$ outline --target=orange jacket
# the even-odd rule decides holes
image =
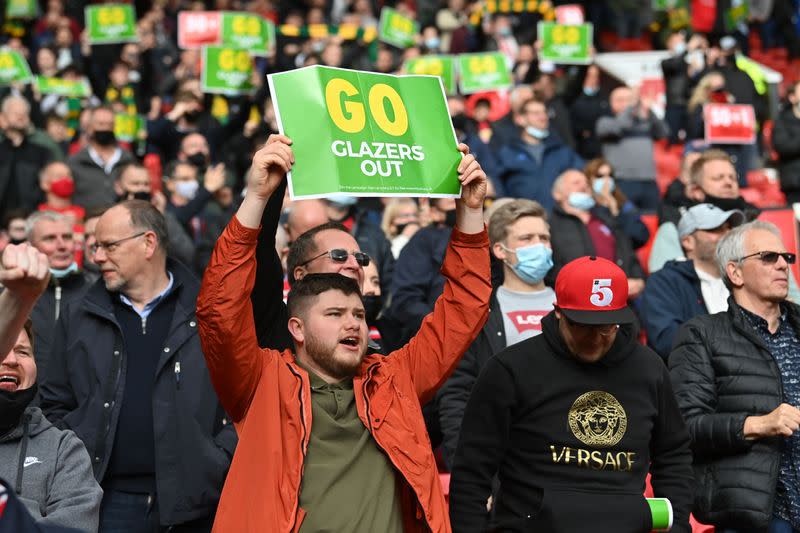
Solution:
[[[259,230],[244,228],[235,216],[218,240],[202,284],[197,309],[200,336],[213,384],[240,437],[217,511],[214,531],[218,533],[277,533],[297,531],[305,514],[298,502],[312,420],[309,374],[296,365],[293,353],[258,348],[250,299],[256,271],[255,249]],[[434,310],[423,322],[418,334],[404,347],[388,355],[367,355],[354,379],[358,415],[404,480],[401,494],[405,532],[429,531],[450,532],[448,515],[420,405],[426,403],[447,378],[486,320],[491,290],[487,233],[471,235],[454,230],[442,269],[447,282]]]

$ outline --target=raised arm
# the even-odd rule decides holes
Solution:
[[[24,243],[19,245],[8,245],[3,251],[0,267],[0,283],[5,289],[0,294],[0,354],[6,355],[16,342],[17,337],[36,302],[39,296],[44,292],[50,277],[48,260],[46,256],[28,244]]]
[[[393,354],[406,359],[420,402],[425,403],[444,382],[453,370],[486,321],[491,291],[491,277],[489,261],[488,238],[483,219],[483,201],[486,193],[487,177],[474,157],[468,154],[469,149],[462,143],[458,149],[466,154],[458,167],[463,196],[457,201],[456,227],[453,231],[442,268],[445,283],[442,295],[437,300],[433,311],[423,321],[419,331],[406,346]]]
[[[250,296],[254,285],[256,269],[255,258],[256,246],[261,218],[268,201],[291,167],[294,159],[289,145],[292,141],[282,136],[272,136],[266,145],[254,155],[249,180],[247,194],[237,213],[218,240],[206,271],[198,298],[197,313],[200,337],[209,371],[217,393],[225,409],[236,423],[241,421],[246,413],[261,376],[261,358],[263,354],[258,345]]]

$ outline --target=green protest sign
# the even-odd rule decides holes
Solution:
[[[143,117],[139,115],[123,114],[116,114],[114,121],[114,132],[117,139],[123,142],[133,142],[139,139],[140,134],[145,128],[145,122]]]
[[[207,93],[230,94],[240,94],[252,92],[253,87],[251,80],[253,65],[253,61],[247,50],[217,46],[203,46],[201,85],[202,90]]]
[[[380,40],[387,43],[400,48],[407,48],[414,45],[416,41],[415,38],[419,31],[419,24],[412,19],[402,15],[392,8],[385,7],[381,10],[378,35]]]
[[[8,85],[12,83],[29,83],[32,79],[32,74],[28,64],[23,55],[16,51],[9,49],[0,49],[0,86],[4,85]]]
[[[41,76],[37,75],[34,81],[36,89],[42,94],[53,94],[62,96],[73,97],[86,98],[91,95],[91,88],[87,79],[72,80],[54,77]]]
[[[5,16],[9,19],[30,19],[35,18],[39,15],[38,2],[35,0],[6,0]]]
[[[459,86],[461,94],[469,94],[477,92],[504,89],[513,85],[511,73],[506,62],[506,56],[501,53],[495,52],[491,53],[465,54],[458,55],[458,68],[460,75],[460,82]]]
[[[563,25],[551,22],[538,22],[538,37],[542,42],[542,47],[539,53],[539,59],[562,64],[588,64],[592,62],[591,51],[593,26],[589,23],[578,25]]]
[[[133,6],[128,4],[102,4],[85,7],[85,17],[89,42],[93,44],[104,44],[128,42],[133,42],[137,41],[136,28],[136,19]]]
[[[259,16],[245,13],[233,12],[223,12],[222,17],[222,23],[221,44],[227,47],[248,49],[251,54],[258,55],[269,55],[275,48],[275,25]]]
[[[454,56],[444,55],[427,55],[409,59],[405,64],[405,71],[409,74],[428,75],[439,76],[442,80],[447,94],[456,94],[455,60]]]
[[[268,79],[280,131],[291,138],[296,162],[289,176],[291,198],[318,198],[337,193],[359,196],[410,196],[455,197],[461,193],[456,169],[461,161],[440,80],[431,76],[396,76],[318,66],[312,66],[287,72],[269,75]]]

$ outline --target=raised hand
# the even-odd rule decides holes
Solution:
[[[458,178],[462,186],[462,194],[460,200],[467,207],[471,209],[482,209],[487,192],[487,176],[474,156],[469,153],[468,145],[461,143],[457,149],[465,155],[458,167]]]
[[[254,156],[248,180],[247,195],[252,194],[263,200],[267,200],[277,188],[290,170],[295,161],[293,153],[290,147],[292,141],[288,137],[274,133],[268,139],[266,143]]]
[[[27,243],[16,245],[10,244],[3,250],[0,268],[0,283],[11,293],[21,300],[34,301],[44,292],[50,277],[49,263],[46,255]]]

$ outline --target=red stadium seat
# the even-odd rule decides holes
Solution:
[[[798,246],[798,226],[792,209],[778,209],[776,210],[766,210],[761,213],[758,219],[770,222],[776,225],[780,231],[787,250],[797,254]],[[796,263],[790,267],[797,281],[800,280],[800,266]]]
[[[656,233],[658,229],[658,217],[654,214],[641,215],[641,220],[647,227],[650,233],[649,241],[643,246],[637,250],[637,256],[641,265],[645,271],[645,273],[648,273],[648,260],[655,238]]]

